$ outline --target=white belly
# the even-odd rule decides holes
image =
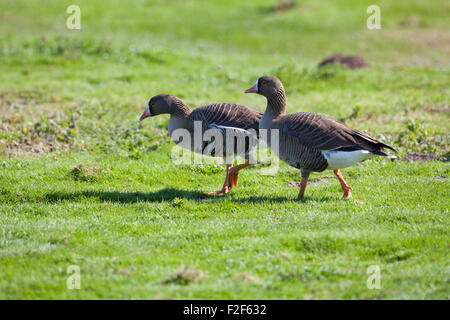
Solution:
[[[336,169],[346,168],[364,160],[372,158],[375,155],[365,150],[359,150],[355,151],[321,151],[327,160],[328,164],[327,169],[335,170]]]

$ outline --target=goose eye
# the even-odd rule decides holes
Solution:
[[[153,100],[150,104],[150,106],[154,107],[155,103]]]
[[[265,80],[260,80],[260,85],[264,85],[266,82]]]

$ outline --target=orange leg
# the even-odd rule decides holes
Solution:
[[[225,194],[229,192],[231,190],[232,186],[231,182],[230,181],[230,170],[232,166],[231,164],[227,164],[226,171],[226,176],[224,184],[222,189],[221,190],[211,191],[207,193],[210,194]]]
[[[293,200],[302,200],[304,199],[304,195],[305,191],[307,185],[308,177],[302,177],[300,184],[300,190],[298,195],[296,199]]]
[[[335,170],[334,169],[334,173],[338,179],[341,185],[343,192],[344,190],[343,198],[350,198],[351,196],[351,192],[352,188],[349,186],[348,186],[341,173],[339,169]]]
[[[238,175],[240,170],[245,168],[251,164],[248,162],[245,163],[231,168],[229,178],[229,184],[230,190],[232,186],[237,186],[238,184]]]

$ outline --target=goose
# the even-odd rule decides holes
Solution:
[[[357,130],[348,127],[332,118],[325,115],[309,112],[299,112],[291,114],[286,114],[286,97],[284,88],[280,80],[273,76],[262,76],[256,82],[254,86],[244,92],[246,93],[257,93],[267,98],[267,106],[259,124],[259,129],[272,130],[278,130],[279,140],[275,141],[267,140],[268,144],[281,159],[290,165],[301,170],[302,177],[298,197],[294,200],[303,200],[308,179],[311,172],[320,172],[328,169],[332,170],[338,179],[344,193],[343,198],[351,197],[351,187],[347,184],[342,175],[340,169],[354,165],[359,162],[377,156],[382,156],[392,158],[396,157],[383,152],[384,147],[397,153],[395,149]],[[275,143],[279,144],[273,148]]]
[[[254,158],[253,152],[257,144],[259,121],[263,113],[243,105],[230,103],[214,103],[199,107],[192,111],[185,102],[175,96],[168,94],[158,94],[149,100],[144,111],[139,120],[163,114],[169,114],[170,118],[168,126],[168,132],[172,140],[182,147],[195,152],[215,157],[224,157],[226,161],[226,176],[222,189],[207,193],[212,194],[227,194],[238,182],[238,174],[240,170],[250,165]],[[245,157],[247,161],[241,165],[232,166],[234,154]],[[205,139],[208,130],[213,130],[220,135],[222,139],[211,139]],[[176,133],[178,129],[184,129],[189,133],[190,139],[181,139]],[[200,129],[201,141],[196,144],[196,126]],[[241,147],[238,149],[240,141],[242,141]],[[218,145],[220,140],[222,144]]]

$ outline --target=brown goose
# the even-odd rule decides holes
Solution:
[[[350,198],[352,188],[346,183],[339,169],[347,167],[377,155],[389,157],[394,157],[382,152],[384,147],[396,152],[393,148],[359,131],[352,129],[337,121],[325,115],[307,112],[300,112],[286,115],[286,97],[284,88],[280,80],[273,76],[263,76],[257,80],[253,87],[244,92],[249,93],[257,93],[267,97],[267,107],[260,121],[259,128],[269,130],[279,129],[278,156],[292,166],[301,169],[302,179],[297,200],[304,198],[304,194],[310,172],[319,172],[329,169],[333,170],[341,185],[345,198]],[[275,142],[268,139],[269,146],[273,146]]]
[[[262,113],[243,105],[228,103],[216,103],[203,106],[192,111],[181,99],[169,94],[160,94],[153,97],[148,101],[146,109],[140,118],[140,121],[148,117],[163,114],[170,114],[168,130],[172,140],[179,145],[195,152],[210,156],[226,158],[226,177],[222,190],[208,192],[212,194],[226,194],[238,183],[238,174],[240,170],[248,166],[253,156],[253,150],[257,145],[258,126]],[[246,163],[232,167],[234,154],[247,158]],[[187,130],[190,138],[185,141],[176,134],[177,129]],[[207,132],[213,130],[223,138],[221,139],[205,139]],[[196,144],[196,128],[200,129],[201,141]],[[239,149],[239,140],[243,143]]]

